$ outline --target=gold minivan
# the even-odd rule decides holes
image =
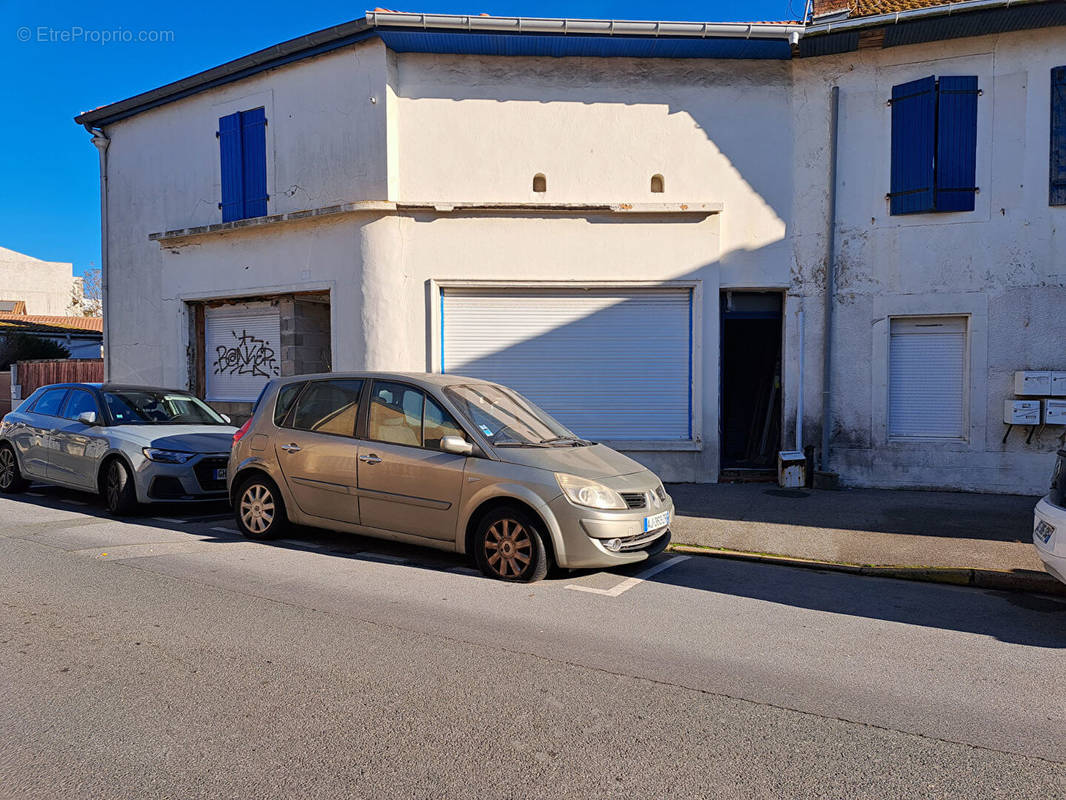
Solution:
[[[484,574],[507,581],[529,582],[543,578],[552,562],[562,568],[602,568],[642,561],[669,545],[673,504],[656,474],[606,446],[580,438],[516,391],[494,383],[448,374],[398,373],[331,373],[276,379],[266,385],[249,420],[235,435],[228,468],[229,493],[239,528],[250,539],[278,537],[290,522],[472,554]]]

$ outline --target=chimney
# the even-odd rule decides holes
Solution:
[[[814,20],[820,20],[821,18],[839,15],[846,16],[850,9],[850,0],[813,0],[812,5],[812,16]]]

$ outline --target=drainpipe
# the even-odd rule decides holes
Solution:
[[[84,124],[85,129],[92,137],[92,144],[98,149],[99,163],[101,230],[101,311],[103,319],[103,337],[104,381],[111,380],[111,354],[109,330],[110,325],[108,281],[109,277],[108,236],[108,189],[107,152],[110,140],[102,128],[94,128],[88,124]]]
[[[837,163],[839,108],[839,86],[833,86],[831,93],[829,144],[828,201],[826,278],[824,312],[822,425],[821,470],[830,471],[830,440],[833,421],[831,398],[832,336],[833,311],[836,287],[835,270],[836,263],[835,254],[836,207],[837,195]]]
[[[798,358],[798,390],[796,414],[795,439],[795,451],[803,452],[803,428],[804,406],[804,347],[805,313],[803,306],[803,298],[799,299],[800,306],[797,315],[799,357]]]

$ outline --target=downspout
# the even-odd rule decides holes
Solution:
[[[104,381],[109,381],[111,377],[110,323],[108,282],[109,276],[108,241],[108,169],[107,153],[110,140],[102,128],[95,128],[88,124],[84,124],[85,129],[92,137],[92,144],[98,149],[99,161],[101,232],[101,312],[103,320],[103,351]]]
[[[821,470],[826,472],[830,471],[830,442],[833,420],[831,396],[832,388],[832,340],[833,312],[836,288],[835,269],[836,265],[835,248],[837,186],[837,162],[839,111],[839,86],[833,86],[831,92],[829,148],[827,244],[825,300],[824,305],[822,420]]]

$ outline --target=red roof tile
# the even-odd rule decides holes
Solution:
[[[92,332],[103,333],[103,321],[101,317],[31,315],[11,313],[0,313],[0,332],[79,333],[84,332]]]

